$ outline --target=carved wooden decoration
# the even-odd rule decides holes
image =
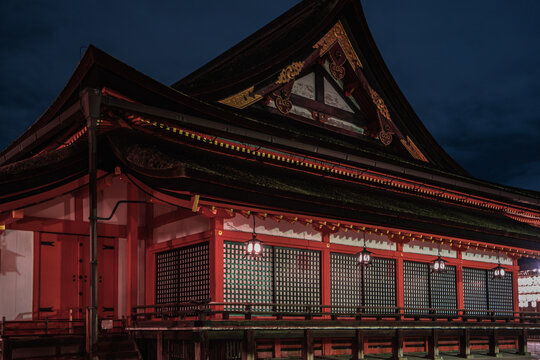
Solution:
[[[344,65],[347,59],[339,45],[334,45],[329,53],[331,61],[329,68],[332,75],[335,79],[344,79],[346,71]]]
[[[342,50],[346,58],[349,62],[353,69],[362,68],[362,65],[356,53],[353,48],[347,35],[340,21],[338,21],[332,28],[331,30],[326,33],[324,37],[313,46],[313,48],[320,48],[320,54],[321,58],[325,54],[337,43]]]
[[[277,109],[283,114],[289,113],[292,109],[292,102],[290,99],[292,88],[294,84],[294,79],[280,88],[273,92],[274,98],[274,103]]]
[[[294,79],[295,79],[295,77],[299,75],[303,67],[304,63],[302,62],[295,62],[282,69],[282,70],[275,83],[278,84],[285,84]]]
[[[405,139],[401,139],[401,142],[407,151],[416,159],[426,162],[428,162],[428,160],[425,156],[418,148],[410,138],[408,135],[405,141]]]
[[[258,94],[253,94],[254,86],[253,86],[229,97],[223,99],[217,102],[236,108],[242,109],[257,102],[263,98],[263,96]]]

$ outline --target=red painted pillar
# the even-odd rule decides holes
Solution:
[[[321,285],[322,305],[331,305],[331,279],[330,256],[330,247],[331,247],[329,234],[323,231],[322,236],[322,242],[325,244],[322,251],[321,256],[321,268],[322,272],[321,277]],[[330,311],[330,308],[325,308],[324,311]]]
[[[460,309],[464,309],[464,298],[463,281],[462,250],[457,250],[457,257],[458,263],[456,267],[456,288],[457,304],[457,308]]]
[[[154,244],[153,238],[153,234],[154,228],[153,224],[154,220],[154,204],[147,204],[145,210],[145,225],[146,230],[145,249],[145,304],[150,305],[154,303],[155,295],[154,296],[155,286],[155,254],[149,251],[149,248]]]
[[[137,298],[138,296],[138,207],[141,205],[134,203],[127,203],[127,225],[126,223],[127,236],[127,287],[126,291],[127,297],[126,302],[128,318],[132,313],[132,308],[138,304]],[[138,200],[138,189],[129,182],[127,185],[127,196],[128,200]]]
[[[513,289],[513,308],[515,312],[519,312],[519,303],[518,274],[519,268],[518,261],[515,257],[513,260],[513,272],[512,277],[513,285],[512,283]]]
[[[41,233],[36,231],[34,234],[34,250],[33,273],[33,289],[32,320],[38,320],[40,315],[39,311],[40,303],[40,274],[41,252],[41,248],[40,244],[41,238]]]
[[[224,302],[224,251],[223,228],[223,218],[211,218],[210,221],[211,222],[212,234],[209,245],[210,287],[210,297],[213,302]],[[223,310],[223,306],[219,306],[215,310]]]
[[[397,242],[396,245],[397,254],[396,265],[396,276],[397,282],[396,293],[397,307],[402,308],[404,307],[404,277],[403,254],[403,243]],[[404,313],[401,309],[399,313]]]
[[[329,233],[325,232],[322,232],[322,241],[324,245],[323,249],[321,253],[321,290],[322,300],[321,298],[322,305],[331,305],[331,279],[330,252],[331,246]],[[332,349],[331,342],[328,338],[324,338],[322,343],[323,349],[323,355],[331,355]],[[332,308],[323,308],[323,312],[330,312]],[[329,314],[325,316],[329,318]]]

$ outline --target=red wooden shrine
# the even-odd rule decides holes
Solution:
[[[94,47],[88,49],[67,85],[47,111],[0,155],[0,236],[2,253],[0,279],[4,353],[16,356],[20,337],[48,335],[48,339],[86,339],[86,350],[95,354],[118,327],[130,333],[143,358],[243,359],[330,356],[361,358],[370,353],[392,353],[395,358],[405,358],[407,352],[426,352],[430,358],[441,358],[440,351],[457,351],[463,358],[480,349],[496,357],[501,350],[527,355],[526,336],[535,332],[536,314],[519,311],[518,274],[520,262],[540,257],[540,194],[474,179],[439,146],[415,114],[391,76],[375,46],[358,1],[303,1],[256,33],[172,86],[163,85]],[[247,243],[255,239],[262,245],[261,256],[246,255]],[[358,264],[360,251],[370,252],[369,264]],[[444,261],[444,272],[433,266],[437,259]],[[91,294],[97,294],[95,313]]]

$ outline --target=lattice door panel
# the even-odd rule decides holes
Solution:
[[[320,276],[321,268],[319,251],[290,248],[274,247],[275,275],[275,297],[277,303],[288,304],[320,304],[321,300],[321,281]],[[289,310],[304,312],[307,309],[299,307],[288,307],[280,311]]]
[[[170,250],[156,254],[156,304],[175,303],[185,303],[191,301],[204,301],[209,299],[209,280],[208,243],[202,243],[186,247]]]
[[[245,257],[245,243],[225,242],[224,247],[225,258],[224,263],[225,268],[224,277],[225,282],[224,287],[224,298],[226,302],[233,302],[254,303],[258,302],[273,303],[273,248],[269,246],[263,246],[263,256],[257,258]],[[253,307],[253,311],[270,311],[269,307]],[[239,306],[228,306],[227,309],[244,309]]]
[[[404,311],[407,314],[424,314],[428,313],[428,310],[419,310],[422,309],[426,309],[430,307],[430,286],[429,281],[430,269],[429,264],[409,261],[404,261],[403,265],[404,267],[404,304],[405,308],[413,308]]]
[[[447,265],[445,271],[438,273],[433,272],[430,274],[431,286],[431,308],[440,309],[457,309],[457,300],[456,277],[456,267]],[[447,311],[444,310],[436,312],[440,314],[449,314],[447,315],[455,314],[455,311]]]
[[[365,274],[364,278],[365,284],[365,307],[378,307],[374,309],[366,309],[366,312],[377,313],[391,313],[395,312],[395,309],[381,309],[385,307],[396,307],[396,278],[395,259],[378,258],[373,258],[371,264],[365,268]]]
[[[361,267],[357,266],[357,256],[353,255],[337,253],[331,253],[331,305],[336,306],[350,306],[357,307],[362,306],[362,280]],[[339,312],[343,313],[348,312],[355,309],[337,308],[332,307],[332,312]]]
[[[467,310],[485,310],[488,308],[487,293],[486,270],[470,268],[463,268],[463,280],[464,302],[464,308]],[[476,311],[470,311],[470,315],[486,315],[486,312]]]
[[[489,310],[509,311],[513,311],[513,274],[509,272],[506,272],[504,278],[494,278],[494,270],[489,270],[487,275],[488,283]],[[502,316],[510,316],[510,313],[500,312],[496,312],[495,315]]]
[[[179,260],[178,253],[178,249],[177,249],[156,253],[156,303],[159,304],[173,303],[178,301],[179,283],[179,277],[178,264]]]

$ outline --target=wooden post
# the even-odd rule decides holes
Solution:
[[[443,358],[440,355],[438,343],[439,343],[439,330],[437,329],[433,329],[429,341],[428,358],[436,360],[439,360]]]
[[[158,330],[156,337],[156,360],[163,360],[163,332],[159,331]]]
[[[127,277],[126,302],[128,317],[131,319],[133,309],[138,303],[138,221],[139,223],[138,212],[139,205],[135,203],[129,203],[127,206],[127,250]],[[133,184],[129,183],[127,185],[127,200],[134,201],[138,200],[138,189]]]
[[[356,330],[355,333],[355,337],[353,343],[353,349],[352,358],[353,360],[357,360],[364,359],[364,334],[362,330]]]
[[[498,338],[497,340],[498,333],[496,329],[494,329],[489,335],[489,353],[487,353],[491,356],[497,357],[501,357],[502,353],[501,355],[499,351]]]
[[[521,334],[518,337],[518,354],[521,355],[530,355],[530,353],[528,351],[527,340],[528,332],[527,334],[527,329],[523,329]]]
[[[403,253],[403,243],[398,242],[396,245],[397,247],[398,256],[396,262],[396,267],[397,289],[396,288],[397,296],[397,307],[401,309],[397,310],[401,314],[405,313],[402,309],[404,308],[404,276]],[[402,314],[399,318],[402,319]]]
[[[398,360],[407,360],[404,356],[404,347],[403,330],[401,329],[397,329],[399,330],[396,330],[395,338],[393,342],[393,359]]]
[[[322,241],[325,245],[321,252],[321,283],[322,301],[322,305],[331,305],[331,280],[330,257],[330,249],[331,247],[329,234],[326,232],[322,232]],[[325,307],[321,309],[324,312],[331,312],[331,308]],[[325,318],[329,319],[328,314]]]
[[[246,330],[244,333],[243,345],[242,352],[242,360],[255,360],[256,358],[256,345],[254,333],[254,330]]]
[[[470,330],[468,329],[464,329],[460,338],[460,357],[462,357],[468,359],[472,357],[471,355],[470,346]]]
[[[304,336],[302,350],[302,360],[314,360],[314,349],[313,338],[313,334],[312,330],[305,330],[304,332]]]
[[[463,276],[462,255],[462,251],[458,249],[457,254],[457,259],[459,260],[459,264],[456,267],[456,282],[457,282],[456,286],[457,304],[457,308],[460,309],[464,309],[464,299],[463,280]],[[455,315],[459,315],[459,313]],[[464,320],[466,319],[461,319]]]
[[[209,246],[210,282],[210,297],[212,301],[220,303],[224,301],[224,240],[222,235],[223,227],[223,218],[215,218],[210,220],[213,231]],[[217,306],[214,310],[219,311],[224,311],[224,306]],[[214,317],[221,318],[223,314],[218,314]]]

